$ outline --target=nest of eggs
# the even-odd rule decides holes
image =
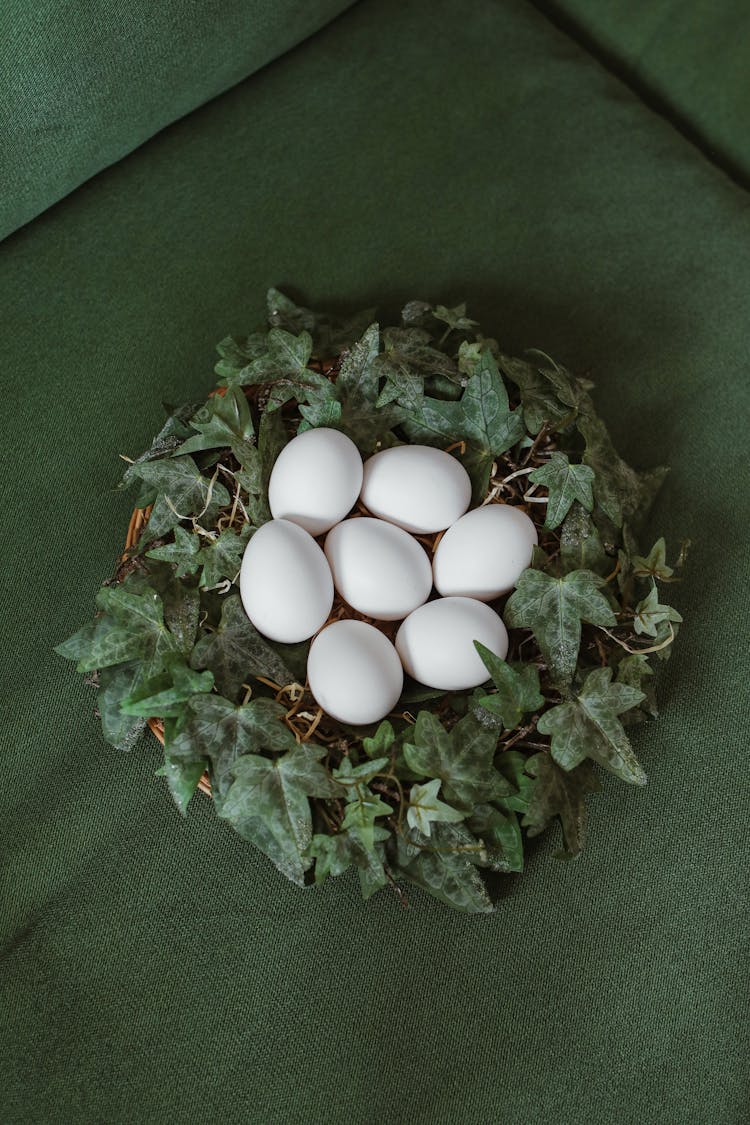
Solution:
[[[617,454],[588,394],[592,386],[539,352],[510,358],[459,308],[408,302],[398,326],[380,328],[369,309],[346,320],[305,309],[274,289],[268,295],[269,328],[219,344],[218,383],[206,401],[174,408],[148,451],[129,461],[122,486],[140,485],[123,555],[98,594],[95,620],[57,648],[96,687],[103,735],[116,746],[131,746],[146,724],[164,747],[163,774],[182,813],[198,788],[213,795],[216,811],[297,884],[319,883],[354,867],[365,897],[388,885],[403,899],[409,882],[458,910],[492,911],[492,875],[522,871],[525,842],[558,822],[562,827],[561,857],[575,857],[583,848],[586,800],[603,768],[632,784],[646,781],[625,729],[656,714],[651,661],[668,658],[681,618],[662,598],[662,585],[676,580],[686,550],[669,567],[662,538],[644,553],[636,537],[664,472],[636,473]],[[478,646],[487,674],[484,684],[465,690],[430,688],[407,677],[396,705],[381,721],[355,726],[324,711],[305,676],[310,641],[280,643],[253,626],[240,597],[241,562],[255,532],[271,520],[267,487],[276,458],[298,432],[321,427],[339,429],[355,443],[363,459],[398,444],[429,445],[444,450],[466,468],[472,483],[471,508],[510,504],[534,522],[539,544],[513,592],[490,602],[509,628],[506,658]],[[359,614],[337,592],[324,627],[344,619],[364,621],[393,641],[401,624]],[[445,532],[414,535],[431,560]],[[372,515],[359,500],[347,518]]]

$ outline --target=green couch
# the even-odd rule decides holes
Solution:
[[[132,19],[143,46],[128,56],[100,23],[60,44],[60,17],[40,20],[27,58],[22,5],[12,4],[14,72],[37,98],[0,118],[5,160],[0,278],[4,388],[4,681],[0,1012],[0,1119],[10,1124],[171,1122],[570,1125],[655,1122],[715,1125],[745,1121],[747,1065],[747,682],[748,372],[750,309],[750,211],[743,173],[750,114],[746,5],[685,3],[693,33],[676,35],[668,1],[615,7],[603,38],[600,5],[488,0],[290,4],[256,53],[239,6],[217,1],[170,5],[181,27],[169,78],[149,88],[138,65],[171,34],[172,20]],[[413,890],[408,911],[384,892],[363,905],[354,875],[302,893],[214,816],[200,795],[183,821],[168,797],[150,736],[123,755],[102,741],[90,688],[51,649],[92,616],[94,593],[117,561],[130,511],[117,454],[137,455],[161,425],[163,403],[201,399],[213,383],[214,342],[255,326],[271,283],[312,305],[355,309],[374,302],[391,317],[407,297],[468,305],[510,351],[536,345],[597,382],[596,400],[628,461],[674,467],[652,517],[672,545],[693,539],[686,579],[673,597],[686,622],[660,683],[663,716],[633,736],[650,781],[643,791],[608,780],[590,804],[589,848],[573,864],[555,861],[556,829],[535,842],[523,876],[509,876],[496,914],[464,917]],[[89,82],[123,62],[122,103],[109,120],[74,110],[82,145],[58,146],[71,159],[55,173],[37,147],[54,139],[54,95],[42,113],[30,68],[75,50],[101,52]],[[726,99],[715,44],[727,42]],[[218,66],[221,41],[238,56]],[[639,66],[646,41],[661,45]]]

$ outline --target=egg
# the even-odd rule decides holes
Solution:
[[[343,723],[361,725],[377,722],[393,709],[402,691],[403,671],[397,652],[389,640],[371,624],[353,620],[342,620],[331,624],[321,631],[311,644],[307,670],[309,688],[318,703],[331,717]]]
[[[439,449],[420,445],[403,445],[386,449],[369,458],[364,465],[363,482],[360,497],[364,505],[372,514],[414,534],[430,534],[447,528],[466,512],[471,498],[471,481],[464,467],[451,455]]]
[[[504,660],[508,650],[508,635],[504,623],[496,612],[483,602],[464,597],[444,597],[424,604],[406,618],[397,632],[395,646],[404,668],[416,680],[429,687],[450,691],[466,690],[475,687],[489,679],[489,674],[473,643],[476,639]]]
[[[426,601],[432,589],[432,574],[429,558],[420,543],[405,531],[391,523],[368,517],[359,517],[342,521],[329,532],[323,546],[332,572],[335,587],[347,603],[360,613],[382,620],[399,620]]]
[[[344,434],[331,428],[321,427],[305,431],[294,438],[283,448],[272,468],[268,489],[270,510],[274,518],[290,520],[314,536],[325,533],[345,516],[353,507],[361,489],[363,473],[362,460],[356,445]]]
[[[468,512],[447,530],[439,542],[433,561],[434,584],[440,594],[448,596],[462,596],[489,601],[510,591],[522,573],[531,563],[533,548],[538,542],[536,527],[530,518],[519,508],[505,504],[491,503]]]
[[[265,636],[281,643],[295,643],[311,637],[324,623],[331,611],[334,591],[330,568],[322,550],[309,533],[295,523],[279,519],[267,522],[256,531],[246,546],[241,564],[239,582],[241,599],[245,610],[252,623]]]

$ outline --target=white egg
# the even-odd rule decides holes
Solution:
[[[372,625],[355,620],[342,620],[331,624],[320,632],[310,647],[307,670],[309,687],[318,704],[331,716],[341,722],[360,725],[379,721],[393,709],[402,691],[403,673],[399,657],[390,641]]]
[[[440,594],[462,596],[489,601],[510,591],[522,573],[531,563],[533,548],[539,541],[534,522],[519,508],[505,504],[492,503],[470,511],[448,529],[439,542],[433,561],[434,584]]]
[[[432,588],[432,574],[429,558],[419,542],[397,526],[382,520],[366,517],[358,517],[342,521],[327,534],[324,550],[332,571],[335,587],[347,603],[360,613],[382,620],[399,620],[427,600]]]
[[[312,536],[295,523],[280,519],[267,522],[256,531],[245,548],[239,577],[240,593],[245,611],[253,624],[266,637],[282,643],[295,643],[309,638],[323,625],[331,610],[334,592],[330,568],[323,552]]]
[[[296,436],[283,448],[274,465],[269,479],[269,507],[274,518],[288,520],[297,524],[315,537],[327,531],[351,510],[360,492],[363,473],[361,456],[355,444],[344,434],[334,429],[322,427],[308,430]]]
[[[447,597],[434,600],[416,609],[401,625],[396,636],[395,645],[404,667],[413,678],[429,687],[451,691],[465,690],[475,687],[489,679],[489,674],[474,646],[474,640],[478,640],[503,660],[508,651],[508,633],[499,615],[483,602],[463,597]]]
[[[467,510],[471,497],[471,481],[466,471],[456,458],[439,449],[418,445],[404,445],[385,449],[365,461],[361,499],[370,512],[412,533],[427,534],[446,529]]]

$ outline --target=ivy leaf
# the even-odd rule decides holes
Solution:
[[[487,804],[476,806],[467,822],[468,828],[484,847],[487,857],[485,865],[496,871],[519,872],[523,870],[523,839],[517,815],[514,811],[504,811]]]
[[[493,762],[497,744],[497,733],[479,723],[473,715],[467,715],[456,723],[449,735],[435,713],[420,710],[415,725],[406,733],[403,753],[407,765],[417,776],[441,780],[446,799],[460,808],[470,809],[476,804],[508,793],[513,789],[494,767]]]
[[[212,587],[218,585],[224,578],[234,581],[240,568],[245,548],[254,529],[248,524],[244,524],[239,534],[230,528],[224,529],[215,540],[200,549],[199,560],[204,566],[200,581],[201,586]]]
[[[562,428],[576,417],[579,394],[572,377],[563,369],[553,363],[549,368],[515,357],[500,355],[499,365],[504,374],[519,387],[524,418],[529,433],[537,435],[545,423],[557,429]]]
[[[613,562],[606,554],[600,535],[590,516],[579,503],[574,502],[562,526],[560,534],[560,556],[563,574],[567,574],[574,570],[589,570],[601,576],[608,574],[613,568]]]
[[[595,472],[586,464],[571,464],[566,454],[556,450],[547,463],[535,469],[529,476],[531,482],[545,486],[549,492],[546,517],[544,527],[551,529],[557,527],[563,520],[576,500],[589,512],[593,510],[593,497],[592,484]]]
[[[373,737],[367,737],[363,738],[363,748],[368,757],[373,758],[388,754],[395,741],[395,733],[392,724],[387,720],[383,720],[379,725]],[[387,758],[381,759],[387,762]]]
[[[200,567],[199,555],[200,549],[198,537],[194,532],[190,532],[178,525],[174,529],[174,542],[146,551],[146,557],[171,563],[175,565],[175,574],[177,578],[194,574]]]
[[[138,660],[125,663],[107,667],[100,670],[97,703],[103,736],[107,742],[119,749],[128,750],[146,728],[146,719],[122,714],[121,705],[124,698],[128,696],[141,676],[141,667]]]
[[[466,303],[462,303],[452,308],[449,308],[443,305],[438,305],[433,308],[433,316],[447,325],[447,329],[443,337],[444,339],[450,331],[461,331],[470,332],[472,328],[478,327],[478,322],[471,319],[466,316]]]
[[[213,672],[218,690],[230,699],[236,698],[242,685],[256,674],[262,674],[283,685],[295,681],[295,677],[271,644],[252,625],[242,605],[240,595],[236,593],[227,596],[223,601],[221,620],[216,632],[201,637],[193,649],[190,662],[194,669],[208,669]]]
[[[207,758],[199,758],[192,760],[171,758],[169,751],[174,736],[181,723],[181,718],[165,718],[164,729],[165,748],[163,765],[155,774],[165,777],[172,797],[180,813],[185,817],[189,802],[194,794],[202,777],[208,766]]]
[[[209,758],[211,765],[212,794],[218,811],[221,807],[232,781],[234,763],[244,755],[266,751],[278,752],[292,749],[296,744],[294,737],[282,721],[285,711],[282,705],[267,699],[254,699],[240,706],[217,694],[194,695],[190,700],[167,748],[170,757],[181,762],[197,762]]]
[[[123,714],[146,718],[156,716],[164,718],[178,716],[181,712],[184,704],[192,695],[211,691],[214,685],[213,674],[208,671],[199,673],[188,667],[181,656],[169,661],[164,670],[140,683],[131,693],[122,700],[121,709]]]
[[[230,821],[237,832],[265,853],[285,876],[298,885],[303,885],[305,872],[314,862],[307,852],[312,839],[312,819],[309,797],[329,796],[330,782],[320,759],[327,753],[324,747],[306,744],[297,746],[273,761],[255,754],[242,756],[233,763],[234,779],[222,803],[219,815]]]
[[[502,810],[519,812],[524,813],[528,811],[533,791],[533,782],[524,770],[528,757],[519,751],[507,750],[498,755],[497,768],[512,787],[512,792],[508,795],[495,798],[493,804]]]
[[[534,665],[522,663],[511,666],[478,641],[474,641],[475,647],[490,675],[497,690],[495,694],[480,696],[479,703],[482,707],[501,718],[504,727],[509,730],[514,730],[520,723],[524,713],[533,712],[544,706],[544,699],[539,690],[539,673]]]
[[[640,703],[644,698],[643,692],[624,683],[612,683],[612,668],[597,668],[587,675],[582,689],[576,698],[551,708],[542,715],[537,725],[538,732],[551,736],[551,756],[565,770],[572,770],[588,757],[628,783],[642,785],[646,783],[646,776],[635,756],[622,726],[616,716]]]
[[[364,404],[373,404],[378,396],[378,369],[374,364],[379,352],[380,332],[378,323],[372,323],[367,329],[360,340],[355,343],[344,355],[336,383],[336,389],[344,405],[360,406]]]
[[[143,547],[152,540],[163,536],[174,528],[184,518],[200,515],[209,526],[221,507],[229,504],[230,498],[226,489],[219,481],[210,482],[200,471],[194,460],[189,455],[133,465],[134,474],[146,482],[157,494],[153,509],[139,542],[139,547]]]
[[[503,453],[523,437],[524,427],[520,411],[510,411],[508,395],[491,351],[486,348],[480,355],[474,371],[468,380],[464,391],[459,401],[425,398],[419,411],[409,412],[403,423],[404,428],[412,441],[442,446],[448,441],[465,440],[472,446],[483,467],[491,465],[493,457]]]
[[[373,760],[365,762],[355,767],[350,758],[344,758],[338,768],[332,771],[332,777],[340,785],[352,791],[363,785],[367,784],[388,767],[389,761],[387,757],[383,756]]]
[[[455,380],[457,374],[455,361],[443,352],[431,346],[429,332],[419,327],[401,328],[386,328],[383,332],[384,352],[376,357],[375,363],[379,375],[386,377],[386,384],[377,401],[378,406],[395,400],[407,408],[417,408],[422,401],[424,390],[424,376],[441,375]]]
[[[239,386],[229,387],[223,396],[215,394],[191,417],[190,426],[197,431],[178,448],[181,455],[209,449],[229,447],[241,465],[248,456],[248,450],[254,447],[255,436],[247,397]]]
[[[78,660],[76,671],[89,672],[134,660],[143,661],[150,670],[169,655],[179,651],[178,639],[165,627],[163,602],[157,592],[150,590],[143,594],[132,594],[121,585],[101,588],[96,595],[96,606],[105,613],[86,625],[70,638],[58,645],[54,651],[65,658]]]
[[[226,337],[215,347],[220,357],[213,370],[219,377],[219,383],[224,385],[236,382],[236,375],[253,361],[264,355],[267,350],[267,332],[255,332],[244,338]]]
[[[312,333],[316,329],[319,318],[315,312],[303,306],[299,306],[287,296],[272,286],[267,292],[266,297],[268,323],[271,328],[281,328],[295,334],[305,331]]]
[[[457,823],[466,817],[466,812],[460,812],[438,799],[437,795],[442,783],[439,778],[423,784],[412,785],[409,796],[409,803],[407,813],[407,821],[409,826],[419,831],[428,838],[431,833],[431,822]]]
[[[644,519],[668,471],[664,466],[641,474],[634,470],[617,454],[605,425],[595,414],[589,399],[586,408],[578,417],[577,425],[586,443],[583,459],[594,471],[594,493],[597,503],[612,522],[619,528],[625,519],[635,523]]]
[[[479,859],[484,852],[483,846],[464,825],[437,823],[431,837],[426,837],[411,828],[408,835],[397,838],[397,873],[424,890],[435,898],[460,911],[472,913],[488,913],[493,911],[491,900],[471,858]]]
[[[667,605],[661,605],[658,601],[658,590],[654,584],[648,595],[635,607],[634,630],[639,635],[644,634],[656,638],[658,633],[658,626],[663,622],[672,622],[681,623],[683,619],[675,609]]]
[[[633,574],[637,577],[650,577],[664,581],[670,580],[674,574],[674,570],[666,564],[666,547],[665,540],[662,536],[655,543],[646,557],[636,555],[633,559]]]
[[[389,368],[385,384],[376,402],[376,406],[380,408],[395,401],[409,412],[417,412],[421,410],[424,399],[424,377],[406,366],[394,367]]]
[[[265,411],[261,417],[258,433],[258,445],[241,470],[235,474],[236,478],[248,494],[248,511],[254,526],[258,527],[272,519],[268,501],[268,486],[273,466],[277,458],[287,442],[287,435],[280,411]]]
[[[137,477],[134,466],[144,462],[169,456],[190,433],[189,420],[200,407],[201,403],[188,403],[175,407],[162,403],[163,407],[168,416],[160,431],[153,439],[150,448],[141,454],[129,465],[116,489],[121,490],[129,488]],[[144,502],[135,506],[145,507],[155,499],[147,496]]]
[[[581,852],[585,843],[586,793],[600,790],[601,786],[590,762],[584,762],[572,771],[562,770],[546,752],[539,752],[526,761],[526,770],[534,779],[533,794],[529,809],[522,821],[522,825],[527,828],[529,837],[534,837],[543,832],[555,817],[559,818],[563,832],[564,850],[555,854],[557,858],[573,858]]]
[[[311,397],[308,403],[300,405],[299,410],[305,422],[299,426],[298,432],[301,433],[310,428],[325,427],[339,429],[342,417],[342,405],[338,399],[325,395],[318,397]]]
[[[554,682],[563,686],[569,683],[575,671],[580,644],[582,620],[594,625],[613,626],[617,618],[598,588],[603,584],[601,578],[586,570],[574,571],[559,579],[537,570],[528,569],[520,575],[515,591],[507,602],[504,615],[505,623],[512,628],[528,628],[532,630]]]
[[[653,670],[649,664],[648,656],[640,653],[624,655],[617,665],[616,679],[618,683],[623,683],[643,692],[644,698],[640,704],[623,713],[620,720],[625,724],[641,721],[648,716],[657,717],[658,713],[655,689],[651,680],[653,676]]]

